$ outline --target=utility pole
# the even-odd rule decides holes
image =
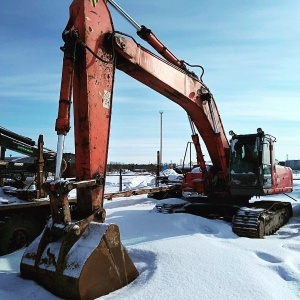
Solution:
[[[163,111],[159,111],[160,115],[160,149],[159,162],[159,166],[161,169],[162,163],[162,119]]]

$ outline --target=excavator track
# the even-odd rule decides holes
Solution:
[[[251,207],[244,207],[240,208],[234,216],[232,222],[232,228],[233,232],[239,236],[253,238],[262,238],[267,235],[273,234],[275,232],[287,222],[292,215],[292,208],[291,203],[287,202],[267,201],[258,201],[251,204]]]

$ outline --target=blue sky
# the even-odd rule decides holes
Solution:
[[[201,64],[205,69],[204,81],[214,95],[226,133],[232,130],[237,133],[254,133],[258,127],[277,138],[276,149],[276,156],[278,160],[293,159],[300,159],[300,111],[299,107],[300,93],[300,63],[299,59],[300,47],[300,1],[296,0],[203,0],[151,1],[115,0],[139,24],[145,25],[155,33],[177,57],[193,64]],[[15,132],[37,140],[39,134],[44,134],[45,147],[56,150],[57,137],[54,126],[57,115],[62,59],[62,53],[59,48],[62,44],[61,34],[68,20],[71,1],[54,0],[41,2],[33,0],[19,2],[3,1],[0,12],[1,27],[0,76],[1,126]],[[121,72],[116,71],[109,154],[108,161],[130,163],[156,163],[156,154],[160,146],[160,115],[159,111],[163,110],[163,162],[179,163],[183,158],[187,142],[191,141],[191,132],[185,110],[177,105]],[[123,19],[111,8],[115,29],[135,36],[135,29]],[[72,129],[66,138],[65,152],[74,152]],[[14,153],[7,151],[8,155]]]

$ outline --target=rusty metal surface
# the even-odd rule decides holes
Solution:
[[[103,178],[106,171],[112,101],[112,95],[115,67],[112,58],[112,53],[107,51],[103,46],[107,32],[113,32],[112,22],[110,13],[104,1],[92,2],[75,0],[70,7],[70,20],[67,26],[78,31],[79,39],[83,44],[78,44],[77,48],[74,73],[73,85],[74,120],[76,179],[77,181],[88,180],[98,177]],[[82,218],[91,214],[95,208],[103,206],[104,186],[94,186],[94,187],[83,189],[78,189],[77,201],[79,209],[82,213]],[[83,43],[89,47],[97,56],[84,49]]]
[[[133,41],[121,36],[115,36],[114,39],[117,56],[117,60],[116,67],[120,70],[151,88],[181,106],[190,116],[205,144],[214,166],[219,171],[226,173],[227,169],[227,161],[226,152],[229,147],[229,145],[216,104],[207,87],[200,81],[189,73],[180,68],[177,68],[172,65]],[[214,130],[214,123],[216,124],[218,134]]]

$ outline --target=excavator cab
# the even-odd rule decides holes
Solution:
[[[232,194],[241,194],[248,193],[253,196],[253,190],[256,189],[258,194],[262,187],[260,175],[260,171],[262,164],[261,157],[262,159],[261,150],[260,152],[261,138],[255,134],[253,135],[244,135],[234,136],[231,141],[230,154],[230,185]]]
[[[232,195],[248,196],[259,196],[271,194],[275,194],[281,192],[290,192],[292,189],[292,173],[291,169],[278,165],[275,160],[274,147],[275,138],[264,133],[259,127],[256,134],[240,135],[236,135],[231,131],[232,138],[230,142],[229,173],[230,181],[230,190]]]

